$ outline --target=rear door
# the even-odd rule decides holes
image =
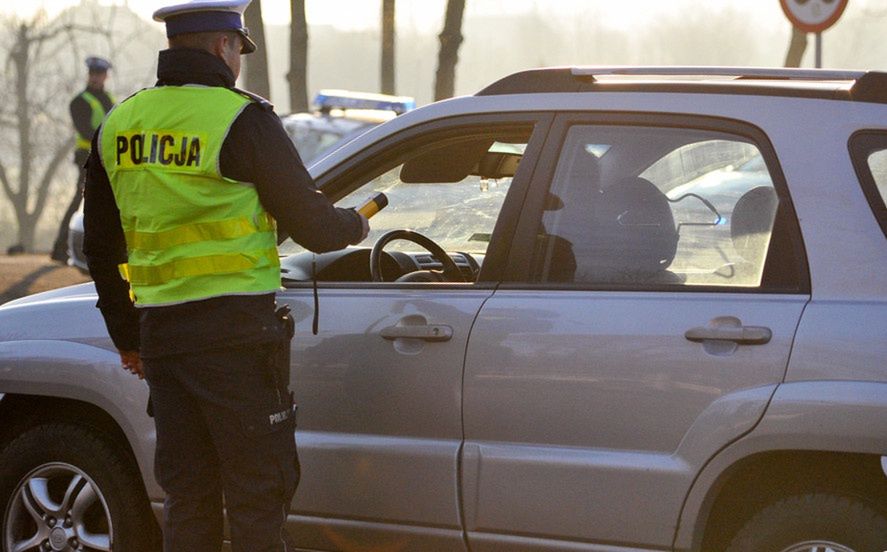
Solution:
[[[769,143],[759,130],[736,122],[689,117],[559,115],[523,211],[505,282],[484,305],[474,326],[465,364],[463,488],[468,539],[472,550],[657,548],[670,548],[681,506],[695,474],[716,451],[752,428],[784,374],[794,333],[809,295],[805,261],[791,204]]]
[[[465,352],[470,329],[483,302],[490,297],[502,271],[518,213],[551,117],[530,115],[487,115],[430,123],[385,140],[337,168],[322,181],[343,207],[356,206],[379,191],[388,194],[389,206],[371,219],[372,232],[366,241],[327,265],[328,255],[318,259],[319,333],[312,336],[312,292],[310,281],[290,281],[280,299],[291,306],[298,325],[292,351],[292,383],[300,409],[297,439],[303,477],[293,504],[291,520],[301,548],[324,550],[375,550],[420,551],[465,549],[459,499],[458,466],[462,437],[462,381]],[[466,283],[395,281],[412,261],[429,268],[436,263],[422,248],[408,242],[394,242],[384,249],[382,272],[386,282],[369,282],[369,248],[388,231],[406,229],[422,232],[460,260]],[[298,263],[311,254],[300,252],[284,261],[285,278],[296,278]],[[503,161],[494,167],[479,167],[489,160]],[[470,259],[481,265],[479,273],[471,269]]]

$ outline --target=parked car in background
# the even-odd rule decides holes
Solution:
[[[321,90],[314,98],[315,111],[308,113],[297,113],[281,117],[283,125],[293,141],[303,161],[307,165],[373,127],[415,108],[415,100],[411,97],[346,91],[342,90]]]
[[[81,204],[77,211],[73,214],[69,222],[68,243],[68,257],[67,264],[80,270],[85,273],[89,273],[86,259],[83,253],[84,226],[83,221],[83,204],[81,200]]]
[[[280,303],[289,306],[296,322],[291,382],[299,407],[298,443],[303,479],[289,510],[288,525],[301,550],[504,551],[882,552],[887,540],[887,73],[753,68],[575,68],[538,69],[510,75],[474,95],[423,106],[363,133],[308,167],[320,187],[338,206],[351,207],[382,191],[390,204],[372,218],[369,238],[357,246],[316,256],[289,241],[282,247]],[[121,369],[89,283],[16,300],[0,307],[0,507],[3,550],[61,549],[73,539],[91,550],[107,550],[123,536],[154,530],[164,496],[153,475],[154,426],[145,413],[147,386]],[[315,288],[319,302],[318,333],[312,334]]]

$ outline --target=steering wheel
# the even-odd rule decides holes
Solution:
[[[437,244],[427,237],[415,231],[399,229],[390,231],[380,237],[373,246],[370,256],[370,270],[372,281],[377,282],[383,282],[381,267],[381,260],[384,247],[393,240],[407,240],[424,248],[443,265],[443,271],[421,270],[411,272],[398,279],[399,281],[440,282],[465,282],[463,275],[451,257]]]

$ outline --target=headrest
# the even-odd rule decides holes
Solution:
[[[592,235],[596,272],[598,268],[606,271],[640,273],[653,273],[666,270],[673,260],[677,249],[678,235],[669,203],[665,195],[648,180],[638,177],[621,180],[601,191],[592,204],[592,214],[593,226]]]
[[[748,261],[758,262],[771,232],[778,204],[778,198],[773,188],[769,186],[758,186],[745,193],[737,202],[733,210],[730,227],[733,244],[737,252]]]

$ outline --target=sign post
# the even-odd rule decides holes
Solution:
[[[810,33],[816,33],[816,49],[815,64],[816,68],[822,68],[822,32],[832,26],[842,15],[849,0],[780,0],[781,7],[789,21],[799,30]]]

